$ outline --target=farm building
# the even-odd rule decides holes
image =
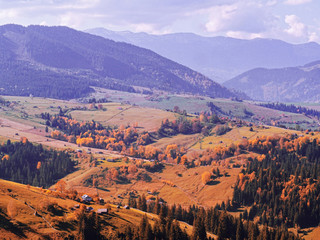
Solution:
[[[88,202],[92,201],[92,198],[86,194],[82,196],[82,200]]]
[[[87,207],[86,210],[88,212],[92,211],[94,209],[91,207]]]
[[[102,209],[98,209],[97,212],[99,214],[107,214],[108,213],[108,209],[106,208]]]
[[[105,202],[103,198],[99,198],[99,202],[102,206]]]

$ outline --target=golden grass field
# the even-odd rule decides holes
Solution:
[[[123,105],[115,103],[102,103],[103,107],[107,109],[106,111],[81,111],[77,110],[71,112],[72,117],[80,121],[92,120],[93,119],[101,123],[106,126],[109,125],[125,125],[123,126],[132,125],[138,122],[138,126],[143,130],[150,131],[156,131],[159,127],[162,120],[167,119],[172,120],[176,119],[176,115],[174,113],[161,110],[157,109],[147,108],[137,106]]]
[[[254,139],[258,137],[265,136],[286,136],[290,134],[305,135],[301,131],[297,131],[293,130],[280,128],[276,127],[271,127],[253,127],[253,131],[250,131],[250,127],[240,127],[232,128],[232,130],[223,135],[219,136],[214,135],[203,138],[201,142],[201,149],[212,148],[216,146],[229,146],[232,144],[237,144],[241,142],[244,138],[249,139]],[[199,141],[191,148],[198,150],[200,149],[200,143]]]
[[[57,237],[58,229],[60,238],[64,232],[65,235],[71,234],[76,234],[77,228],[75,221],[75,211],[70,209],[75,205],[79,203],[72,200],[55,197],[41,189],[7,181],[0,179],[0,205],[1,225],[0,229],[1,239],[18,239],[22,238],[29,239],[45,239]],[[158,216],[150,213],[146,213],[136,209],[126,209],[122,208],[118,209],[115,205],[109,204],[111,211],[108,215],[101,216],[102,224],[102,234],[107,235],[117,230],[123,230],[127,225],[138,226],[143,216],[146,215],[151,225],[153,225]],[[57,204],[61,208],[64,213],[60,216],[56,216],[40,209],[44,202],[49,202]],[[183,222],[179,222],[181,228],[185,230],[188,234],[192,234],[193,226]],[[89,205],[96,211],[100,208],[107,207],[94,203]],[[66,229],[60,227],[59,223],[70,222]],[[217,236],[208,233],[212,238]],[[36,210],[38,215],[33,214]]]

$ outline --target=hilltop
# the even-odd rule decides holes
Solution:
[[[320,90],[318,81],[320,74],[320,61],[314,61],[303,66],[295,67],[271,69],[257,68],[246,72],[224,83],[224,86],[236,89],[245,92],[250,98],[263,101],[296,102],[319,102],[319,90]]]

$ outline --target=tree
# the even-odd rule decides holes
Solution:
[[[98,240],[103,238],[100,233],[100,226],[99,219],[98,215],[94,212],[86,213],[86,207],[85,205],[81,205],[80,209],[76,213],[76,218],[78,221],[78,239],[83,240],[87,240],[96,239]]]
[[[202,214],[199,214],[194,221],[193,228],[192,236],[192,240],[205,240],[207,236],[206,230],[204,222],[203,216],[200,215]]]
[[[207,184],[211,179],[211,173],[207,171],[203,173],[202,176],[202,180],[203,184]]]
[[[41,167],[41,161],[38,161],[36,169],[37,167],[38,171]]]
[[[146,215],[144,215],[140,223],[139,228],[139,233],[140,239],[145,240],[153,239],[153,234],[151,226],[148,221],[148,219]]]
[[[240,218],[237,222],[236,238],[236,240],[243,240],[245,236],[244,233],[245,233],[244,230],[243,224],[241,219]]]
[[[66,190],[67,182],[66,184],[65,180],[62,179],[60,180],[56,183],[56,190],[61,192],[62,193]]]
[[[17,208],[15,203],[14,200],[10,200],[7,206],[7,214],[11,219],[15,218],[15,217],[17,214]]]

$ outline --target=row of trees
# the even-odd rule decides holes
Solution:
[[[80,122],[76,120],[71,118],[71,116],[61,115],[61,114],[53,116],[48,113],[41,114],[42,118],[46,120],[46,125],[58,129],[51,132],[51,137],[57,139],[70,142],[75,143],[81,146],[93,147],[112,150],[119,151],[124,151],[132,145],[138,146],[139,145],[146,145],[152,142],[149,133],[145,132],[139,133],[135,127],[127,126],[113,127],[109,126],[105,127],[99,123],[92,120],[93,121]]]
[[[258,105],[260,106],[277,110],[294,113],[303,114],[310,116],[315,117],[319,119],[320,117],[320,112],[316,110],[300,106],[297,106],[292,104],[288,105],[283,103],[262,103]]]
[[[191,119],[188,118],[184,116],[177,117],[179,118],[170,122],[168,119],[162,121],[160,128],[158,130],[158,134],[160,137],[165,136],[173,136],[179,134],[179,133],[184,134],[188,134],[201,133],[205,135],[209,134],[211,129],[216,125],[214,124],[220,123],[223,121],[222,120],[218,118],[216,114],[210,116],[210,115],[202,113],[199,117]]]

